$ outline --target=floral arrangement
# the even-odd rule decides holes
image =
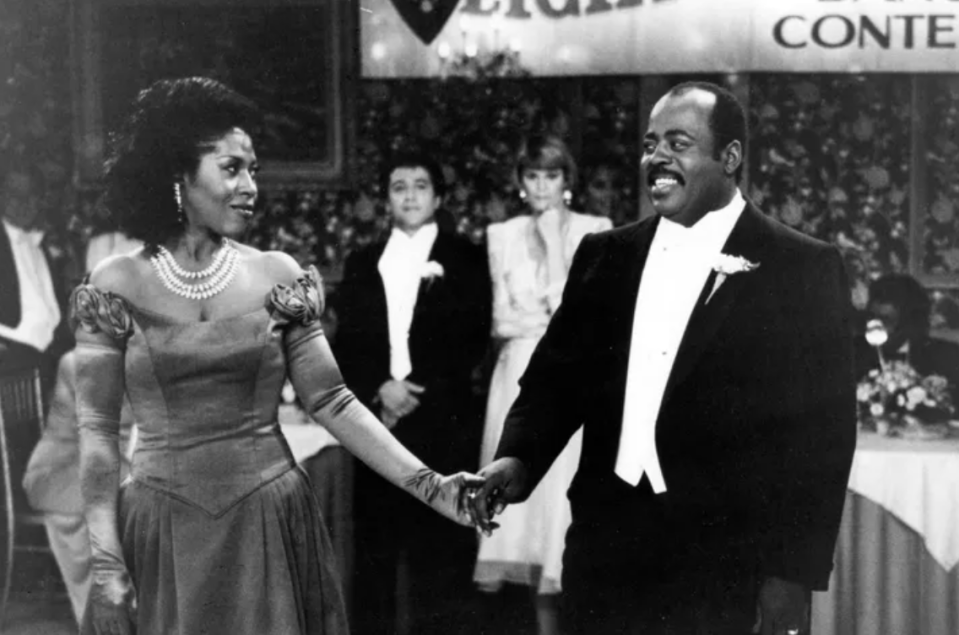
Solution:
[[[945,418],[953,412],[948,383],[944,377],[937,375],[921,376],[907,361],[890,361],[883,369],[873,369],[857,386],[857,401],[863,413],[874,421],[897,422],[908,422],[909,416],[921,423],[932,423],[939,419]]]
[[[877,351],[881,366],[869,372],[857,385],[857,403],[860,413],[860,420],[866,427],[873,428],[881,434],[893,434],[897,428],[937,423],[949,418],[954,411],[947,379],[938,375],[921,375],[906,361],[884,359],[880,348],[886,341],[888,336],[880,320],[871,320],[867,326],[866,339]]]

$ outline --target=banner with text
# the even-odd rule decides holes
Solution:
[[[519,51],[522,65],[538,76],[577,75],[762,72],[945,72],[959,72],[959,0],[458,0],[360,0],[362,70],[364,77],[423,77],[443,75],[446,61],[460,54],[480,56],[508,48]]]

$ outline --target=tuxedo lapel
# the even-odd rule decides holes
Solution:
[[[700,296],[700,300],[691,315],[664,393],[663,402],[667,401],[674,387],[680,384],[695,366],[701,355],[711,342],[716,332],[734,308],[742,291],[757,278],[746,271],[725,276],[720,285],[713,290],[718,275],[710,275]],[[761,266],[764,258],[764,227],[762,215],[750,202],[746,207],[733,229],[723,248],[723,253],[744,258]]]
[[[410,330],[411,332],[424,312],[428,313],[435,301],[435,288],[443,283],[442,277],[438,276],[422,278],[420,282]],[[446,270],[450,268],[450,259],[455,257],[455,251],[450,249],[450,238],[439,231],[427,259],[427,262],[433,261],[438,263]]]
[[[76,284],[79,281],[73,280],[69,281],[64,279],[65,273],[64,268],[59,259],[54,257],[54,251],[50,246],[45,239],[41,244],[42,252],[47,263],[50,274],[55,298],[58,305],[62,311],[65,309],[68,292],[64,285]]]
[[[385,250],[386,242],[381,242],[371,248],[370,259],[368,264],[369,270],[367,274],[368,278],[369,308],[369,315],[364,317],[368,325],[368,332],[380,332],[385,335],[387,352],[389,350],[388,333],[388,307],[386,297],[385,284],[379,271],[379,262]]]
[[[0,324],[11,327],[16,327],[21,320],[20,291],[18,275],[14,260],[11,242],[4,227],[0,225]]]

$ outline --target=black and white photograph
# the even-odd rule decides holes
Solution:
[[[0,14],[0,635],[959,635],[959,1],[946,0],[3,0]]]

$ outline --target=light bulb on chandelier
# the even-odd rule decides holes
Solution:
[[[459,21],[460,39],[458,47],[444,39],[438,42],[435,49],[441,77],[457,76],[475,80],[496,77],[524,77],[530,75],[529,71],[523,67],[520,61],[520,39],[510,38],[506,47],[501,44],[504,28],[503,15],[495,14],[489,17],[489,24],[482,24],[469,15],[462,15]]]

